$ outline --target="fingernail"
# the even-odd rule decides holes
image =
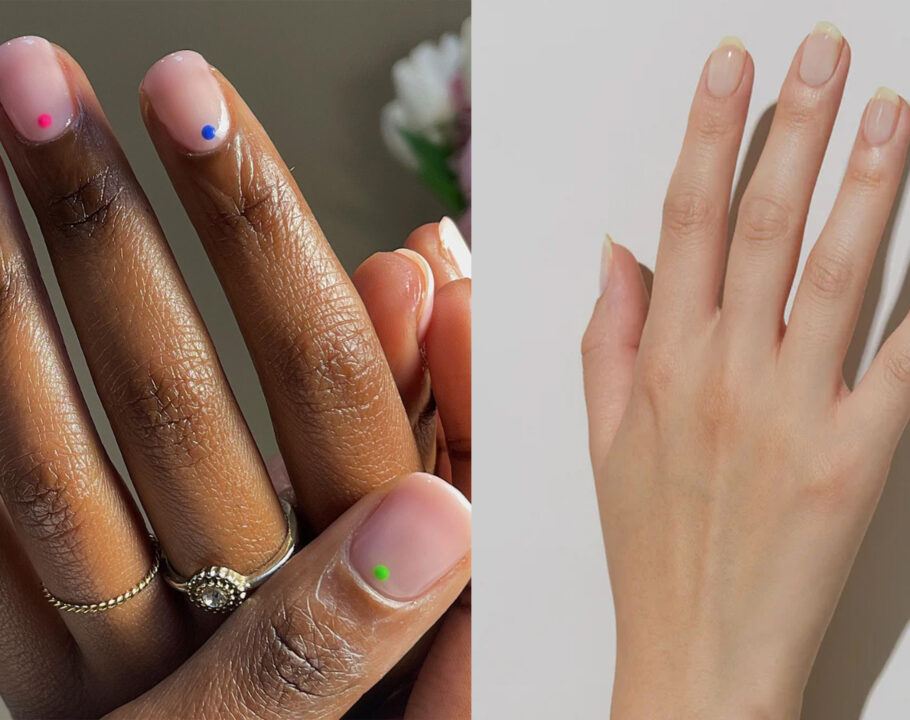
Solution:
[[[454,221],[447,217],[443,217],[439,224],[439,232],[440,240],[451,262],[463,278],[471,278],[471,251]]]
[[[210,151],[222,145],[230,129],[230,119],[226,104],[219,84],[206,60],[197,52],[187,50],[173,53],[156,62],[148,71],[142,83],[142,89],[156,114],[176,142],[191,153],[201,153]]]
[[[405,257],[417,267],[421,276],[420,299],[419,306],[416,310],[417,314],[417,334],[419,343],[423,342],[431,319],[435,290],[432,270],[428,262],[417,252],[405,248],[401,248],[394,251]]]
[[[832,23],[823,21],[816,24],[812,31],[804,43],[799,72],[801,79],[810,86],[818,86],[826,82],[832,75],[839,59],[842,45],[843,37],[838,28]]]
[[[879,145],[888,141],[893,134],[900,111],[900,98],[894,91],[886,87],[880,87],[875,93],[869,103],[864,122],[864,133],[867,140],[871,145]]]
[[[719,97],[725,97],[731,95],[739,85],[745,64],[745,49],[742,41],[733,36],[725,36],[710,56],[707,75],[707,88],[712,95]]]
[[[349,554],[351,565],[364,581],[378,593],[392,600],[403,601],[417,599],[459,563],[471,549],[471,505],[453,486],[434,476],[424,473],[414,473],[398,483],[358,530],[351,543]]]
[[[607,287],[609,278],[610,270],[612,262],[613,246],[612,239],[607,233],[602,248],[600,272],[600,293],[602,296]]]
[[[46,40],[39,37],[27,36],[11,40],[0,46],[0,103],[18,133],[29,142],[45,142],[59,137],[74,121],[77,111],[68,83],[53,46]]]

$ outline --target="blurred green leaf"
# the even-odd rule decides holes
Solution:
[[[431,142],[424,137],[413,132],[402,129],[400,132],[420,162],[418,172],[424,182],[441,201],[447,205],[452,213],[461,213],[466,209],[467,203],[459,185],[458,178],[450,165],[449,160],[455,149],[450,145],[438,145]]]

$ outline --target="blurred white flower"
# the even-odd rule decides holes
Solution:
[[[464,29],[461,37],[451,34],[444,34],[437,43],[426,41],[414,48],[409,55],[393,64],[392,75],[396,98],[383,108],[381,118],[382,135],[392,155],[409,168],[416,170],[419,166],[419,159],[402,135],[403,131],[421,136],[433,144],[441,146],[453,142],[455,125],[459,104],[454,91],[456,79],[462,78],[465,65],[463,45]]]
[[[391,154],[406,167],[417,173],[434,194],[454,213],[462,215],[461,224],[470,233],[469,209],[471,168],[470,145],[471,122],[470,84],[470,17],[464,21],[459,34],[444,34],[437,43],[426,41],[414,48],[408,56],[394,64],[391,73],[396,97],[382,109],[380,123],[382,136]]]

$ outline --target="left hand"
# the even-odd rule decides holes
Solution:
[[[36,214],[89,368],[142,504],[170,562],[184,576],[214,564],[250,573],[272,557],[286,535],[286,521],[258,451],[231,392],[210,339],[152,211],[81,69],[66,52],[35,37],[0,47],[0,140]],[[228,82],[195,53],[184,52],[155,64],[142,85],[142,107],[150,134],[222,282],[257,368],[306,531],[316,536],[365,495],[375,503],[393,480],[425,467],[401,397],[366,309],[327,242],[288,170],[258,122]],[[6,178],[0,191],[0,346],[0,389],[6,403],[0,425],[0,533],[4,548],[0,566],[0,648],[15,648],[14,663],[0,665],[0,693],[16,715],[82,717],[100,714],[142,693],[172,671],[217,628],[217,619],[196,611],[157,577],[145,590],[118,607],[99,613],[58,613],[41,596],[41,582],[56,597],[74,604],[114,599],[149,571],[153,557],[141,515],[98,440],[64,349]],[[397,637],[406,645],[441,616],[468,579],[468,552],[434,588],[393,616],[410,621]],[[373,684],[378,668],[401,649],[391,644],[366,676],[359,656],[346,655],[332,679],[344,685],[332,713]],[[304,624],[287,626],[304,646],[322,635],[339,606],[319,608],[310,603]],[[266,636],[251,639],[247,647],[272,652]],[[265,586],[249,605],[262,608],[270,596]],[[384,604],[363,605],[382,616]],[[317,673],[308,682],[328,681]]]
[[[910,319],[902,320],[855,389],[845,383],[843,365],[876,251],[902,177],[910,141],[910,107],[894,92],[881,89],[867,104],[836,201],[806,263],[787,323],[783,319],[797,264],[810,202],[843,92],[850,60],[850,46],[830,24],[821,24],[800,44],[783,83],[768,138],[742,199],[727,258],[728,207],[753,80],[753,60],[738,41],[727,38],[711,53],[699,80],[683,145],[667,192],[653,288],[649,297],[632,253],[618,245],[605,253],[605,283],[582,343],[591,452],[616,615],[617,647],[612,717],[796,718],[814,658],[885,482],[891,457],[910,416]]]

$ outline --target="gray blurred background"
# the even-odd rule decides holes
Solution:
[[[412,173],[399,166],[386,151],[379,134],[379,111],[392,97],[391,64],[424,39],[436,39],[445,32],[457,32],[470,11],[469,1],[313,0],[301,2],[0,2],[0,41],[26,34],[41,35],[66,48],[85,69],[129,158],[158,215],[215,342],[228,377],[262,451],[268,456],[276,450],[267,412],[248,353],[217,280],[157,158],[140,117],[137,90],[147,68],[161,56],[179,49],[196,49],[229,78],[259,118],[295,176],[332,245],[349,272],[374,251],[398,247],[414,226],[439,219],[446,210]],[[68,319],[35,220],[17,187],[17,194],[78,375],[103,438],[122,472],[123,466]],[[0,720],[8,717],[0,702]]]

